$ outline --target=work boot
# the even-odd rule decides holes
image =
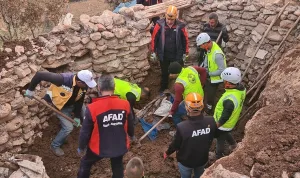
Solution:
[[[170,136],[174,137],[176,133],[176,131],[170,131],[169,134]]]
[[[54,154],[59,157],[64,155],[64,151],[59,147],[55,148],[55,147],[50,146],[50,148],[53,153]]]

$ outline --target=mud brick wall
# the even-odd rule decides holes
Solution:
[[[279,12],[283,6],[283,4],[267,4],[264,6],[258,3],[252,1],[242,0],[237,0],[217,2],[217,1],[212,0],[204,2],[203,1],[187,10],[183,11],[183,20],[187,23],[187,27],[189,34],[191,53],[190,57],[195,60],[196,46],[195,40],[198,34],[200,33],[204,23],[208,21],[208,16],[211,12],[215,12],[218,14],[220,22],[226,25],[230,39],[226,45],[222,45],[227,58],[227,62],[229,66],[234,66],[239,68],[243,71],[245,70],[253,54],[269,25]],[[268,34],[250,67],[250,69],[244,80],[247,85],[251,85],[266,62],[275,51],[289,29],[300,15],[300,3],[293,2],[289,5],[288,5],[283,13],[276,22]],[[300,40],[300,26],[298,25],[297,29],[295,28],[289,36],[279,52],[276,54],[275,58],[280,58],[282,54],[286,49],[290,49],[295,43]]]

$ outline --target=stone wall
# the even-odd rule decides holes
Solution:
[[[201,31],[203,23],[208,21],[208,16],[210,12],[215,12],[219,15],[219,19],[226,27],[229,33],[230,40],[227,44],[223,46],[226,54],[228,66],[237,66],[243,71],[245,70],[250,60],[264,33],[273,19],[279,12],[284,4],[266,4],[265,6],[248,0],[237,0],[218,2],[211,0],[194,6],[187,10],[183,11],[183,20],[188,24],[187,26],[189,35],[191,52],[191,58],[195,58],[196,50],[195,40],[197,36]],[[266,62],[278,47],[279,44],[289,29],[300,15],[300,2],[288,5],[283,13],[274,25],[261,46],[256,56],[253,61],[249,71],[244,80],[246,84],[251,85]],[[284,50],[288,49],[300,40],[300,27],[298,24],[298,29],[294,29],[284,44],[281,50],[276,54],[275,58],[279,58]]]
[[[28,146],[32,144],[35,138],[42,135],[41,129],[45,129],[48,125],[47,121],[51,116],[51,112],[44,106],[35,101],[24,97],[21,93],[37,71],[46,70],[58,72],[76,72],[84,69],[88,69],[94,72],[96,77],[101,73],[105,71],[110,73],[117,77],[126,79],[138,83],[144,80],[150,66],[148,62],[148,49],[151,39],[151,35],[149,31],[149,20],[144,18],[143,12],[133,12],[140,9],[141,5],[133,8],[124,8],[120,10],[120,14],[115,14],[109,11],[104,11],[102,15],[92,17],[85,15],[80,15],[80,24],[74,24],[70,27],[62,26],[58,26],[53,29],[51,33],[39,36],[36,40],[29,40],[22,46],[4,47],[2,54],[7,56],[1,60],[1,64],[3,64],[0,75],[0,152],[7,150],[13,153],[26,151]],[[36,87],[36,92],[41,98],[45,93],[45,89],[50,85],[44,82]]]

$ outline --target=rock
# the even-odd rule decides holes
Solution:
[[[86,46],[86,48],[92,50],[96,49],[97,46],[95,42],[93,41],[92,41],[88,42],[88,44]]]
[[[272,41],[274,41],[278,42],[282,41],[283,37],[277,32],[271,31],[270,30],[266,38]]]
[[[6,95],[0,95],[0,104],[3,104],[11,102],[13,100],[16,93],[16,91],[14,90],[9,90],[4,94]],[[0,88],[1,90],[1,86],[0,84]]]
[[[113,25],[113,19],[112,15],[106,14],[105,11],[107,12],[107,10],[105,10],[98,20],[96,24],[101,24],[105,26],[107,29],[108,27]]]
[[[99,46],[95,47],[100,51],[103,51],[107,49],[107,45],[101,45],[103,46]]]
[[[81,40],[81,42],[84,44],[88,44],[86,43],[90,42],[90,39],[88,35],[87,37],[83,37]]]
[[[292,27],[294,23],[293,21],[289,20],[282,20],[280,23],[280,27],[284,28],[288,28],[288,29]]]
[[[106,64],[108,68],[107,69],[106,71],[109,72],[116,72],[121,71],[125,68],[121,65],[121,61],[118,59],[111,61]]]
[[[21,169],[17,169],[19,170],[13,172],[10,176],[9,178],[22,178],[26,176],[27,177],[25,174],[25,173],[22,172]]]
[[[125,7],[122,7],[119,11],[120,14],[131,18],[134,17],[134,13],[133,9]]]
[[[248,57],[252,57],[254,52],[255,52],[255,50],[253,46],[249,46],[246,51],[246,56]]]
[[[204,173],[201,177],[202,178],[230,178],[228,177],[233,178],[249,178],[248,176],[239,174],[235,172],[232,172],[224,168],[223,167],[220,163],[219,165],[211,167],[208,169],[206,169]]]
[[[4,51],[8,53],[11,53],[12,51],[12,49],[10,48],[5,48]]]
[[[93,60],[93,64],[98,65],[108,62],[114,60],[118,59],[117,58],[116,54],[112,54],[104,56],[103,56]]]
[[[9,138],[9,136],[7,132],[1,132],[0,135],[0,145],[2,145],[8,142]]]
[[[300,8],[298,8],[294,13],[294,15],[299,16],[300,16]]]
[[[129,8],[132,8],[134,12],[144,10],[145,8],[145,6],[141,4],[137,4]]]
[[[25,143],[25,140],[23,138],[19,138],[13,141],[13,146],[17,146],[21,145]]]
[[[228,6],[228,8],[229,10],[240,11],[244,9],[244,7],[239,5],[232,5]]]
[[[234,31],[234,34],[241,35],[245,34],[244,33],[244,31],[238,29]]]
[[[114,54],[116,54],[120,51],[116,50],[112,50],[108,49],[110,50],[105,50],[103,53],[103,55]]]
[[[283,171],[282,176],[280,177],[285,178],[289,178],[289,177],[286,171]]]
[[[0,167],[0,172],[1,178],[2,178],[3,175],[3,178],[8,177],[9,173],[9,169],[4,167]]]
[[[294,178],[300,178],[300,172],[296,172],[294,176]]]
[[[257,15],[256,11],[255,13],[251,12],[245,12],[242,14],[242,18],[244,19],[248,19],[249,20],[255,18]]]
[[[101,38],[101,33],[99,32],[94,33],[90,34],[90,36],[91,40],[96,41],[100,40]]]
[[[121,25],[125,24],[126,21],[125,20],[123,16],[119,14],[117,14],[113,16],[113,23],[116,25]]]
[[[28,106],[26,105],[24,106],[20,109],[17,111],[21,114],[22,114],[26,115],[28,112]]]
[[[96,26],[97,26],[99,32],[102,32],[106,30],[105,26],[101,24],[97,24]]]
[[[102,53],[98,50],[94,49],[96,50],[92,50],[91,53],[92,57],[95,59],[96,59],[101,56],[102,56]]]
[[[114,34],[108,31],[105,31],[101,33],[102,37],[107,40],[108,40],[114,37]]]
[[[117,38],[121,39],[126,37],[127,35],[131,34],[131,31],[125,28],[117,28],[113,29],[113,32]]]
[[[266,31],[268,27],[264,24],[260,23],[261,24],[257,24],[259,25],[255,27],[253,31],[255,31],[261,35],[263,35],[265,31]]]
[[[259,23],[247,20],[232,19],[229,20],[231,21],[229,22],[238,24],[243,25],[256,27],[258,24]]]
[[[26,61],[27,61],[27,56],[25,55],[23,55],[21,56],[15,60],[15,64],[18,65]]]
[[[271,15],[278,14],[276,13],[278,12],[274,11],[268,9],[264,9],[263,12],[264,15]]]
[[[134,47],[138,46],[142,46],[146,44],[149,44],[151,42],[151,38],[149,37],[143,37],[142,39],[137,42],[131,43],[131,46]]]
[[[63,41],[67,46],[79,43],[81,40],[81,38],[73,35],[68,35]]]
[[[289,19],[287,20],[292,20],[293,21],[297,20],[297,16],[293,14],[289,14],[287,18]]]
[[[150,23],[149,19],[143,19],[138,21],[136,22],[138,23],[134,23],[133,27],[137,29],[142,30],[146,29],[149,25]]]
[[[9,132],[14,131],[18,129],[23,125],[24,121],[22,117],[18,116],[5,125],[6,130]]]
[[[256,12],[257,10],[257,9],[253,4],[249,6],[246,6],[244,7],[244,11]]]
[[[251,32],[251,37],[255,43],[258,43],[262,38],[262,37],[259,33],[254,30]]]
[[[25,136],[23,136],[25,140],[28,140],[30,138],[34,135],[34,131],[33,130],[27,133],[23,135]]]
[[[14,88],[15,84],[15,81],[11,78],[4,78],[0,79],[0,94],[4,94],[5,93],[13,88]]]
[[[23,52],[24,54],[24,47],[22,46],[17,45],[16,47],[15,45],[15,54],[16,52],[18,56],[22,54]]]
[[[24,69],[23,69],[18,66],[16,67],[14,67],[14,71],[16,75],[17,75],[19,79],[22,79],[31,73],[31,71],[28,67]]]
[[[83,45],[79,43],[78,45],[74,46],[69,46],[68,48],[69,52],[74,53],[75,53],[84,48],[84,46]]]
[[[6,103],[4,104],[0,104],[0,119],[2,119],[6,117],[11,113],[11,109],[12,109],[10,104]]]
[[[269,51],[259,49],[255,57],[256,57],[260,59],[264,59],[268,52]]]
[[[271,22],[277,17],[275,16],[269,16],[265,21],[265,23],[269,25],[270,23],[271,25]]]
[[[15,97],[15,98],[11,103],[12,110],[13,109],[18,109],[22,108],[25,104],[25,101],[23,96],[17,96],[19,97]]]
[[[197,11],[190,11],[187,15],[193,18],[198,17],[200,17],[206,14],[206,12],[199,10],[195,10]]]
[[[90,51],[87,49],[83,49],[79,51],[71,55],[71,56],[80,57],[81,57],[88,53]]]
[[[89,22],[90,20],[90,16],[86,14],[81,14],[80,17],[80,22],[84,24]]]
[[[7,62],[5,65],[5,67],[9,69],[14,67],[15,65],[15,61],[9,61],[11,62]]]
[[[255,159],[256,157],[256,160],[262,163],[267,164],[268,163],[270,158],[268,154],[267,154],[263,151],[261,151],[257,153]]]

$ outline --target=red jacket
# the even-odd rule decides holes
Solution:
[[[120,156],[125,154],[128,150],[130,146],[130,141],[128,135],[133,136],[134,129],[133,128],[133,121],[132,116],[130,112],[130,106],[128,101],[121,99],[117,96],[104,96],[99,98],[94,102],[88,105],[87,109],[80,133],[79,142],[79,148],[84,149],[88,146],[92,152],[101,157],[111,158]]]

